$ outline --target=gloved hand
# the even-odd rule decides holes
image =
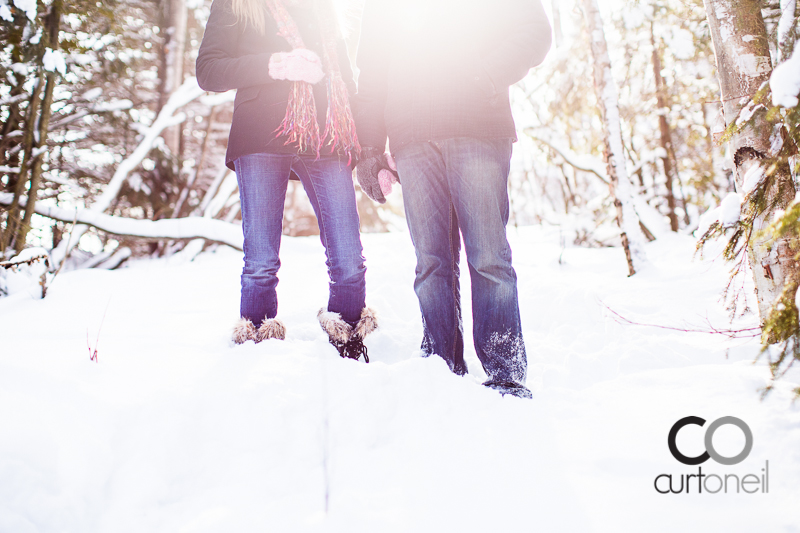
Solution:
[[[367,147],[362,149],[361,158],[356,167],[356,174],[358,182],[365,194],[373,200],[381,204],[386,202],[385,196],[391,193],[393,183],[399,183],[399,179],[394,161],[390,154],[383,154],[378,149]]]
[[[399,173],[398,175],[396,164],[391,154],[387,152],[383,156],[388,167],[380,170],[378,175],[380,187],[384,196],[388,196],[392,191],[393,184],[399,183]]]
[[[310,50],[302,48],[297,48],[289,52],[278,52],[271,55],[269,63],[269,76],[276,80],[304,81],[313,84],[317,83],[323,79],[325,75],[320,58],[316,53]]]

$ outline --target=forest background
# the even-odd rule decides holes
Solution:
[[[796,239],[800,208],[794,201],[798,168],[800,54],[793,54],[798,18],[795,0],[747,1],[696,0],[622,1],[545,1],[554,31],[554,43],[546,62],[510,90],[519,132],[509,186],[512,225],[542,224],[559,228],[562,246],[620,247],[626,250],[630,275],[636,272],[642,242],[673,232],[693,234],[702,242],[715,238],[729,241],[724,255],[733,265],[727,300],[733,316],[749,311],[740,305],[744,278],[756,278],[763,343],[779,347],[770,355],[776,377],[798,358]],[[234,94],[210,95],[198,89],[193,67],[211,2],[202,0],[124,1],[0,0],[0,261],[0,297],[13,291],[9,272],[37,262],[46,263],[41,279],[42,296],[57,271],[88,268],[116,269],[130,257],[182,255],[190,259],[211,246],[242,247],[236,177],[223,165]],[[357,190],[363,232],[385,232],[404,228],[401,190],[378,206]],[[314,215],[300,186],[292,182],[287,195],[283,233],[294,236],[318,234]],[[726,95],[733,72],[714,54],[737,42],[733,58],[770,57],[756,63],[751,92]],[[341,0],[336,2],[352,59],[357,48],[361,3],[357,0]],[[742,145],[767,148],[741,152]]]

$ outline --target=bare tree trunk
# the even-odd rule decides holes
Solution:
[[[661,142],[664,153],[662,160],[664,168],[668,210],[668,214],[671,230],[676,233],[679,229],[679,225],[678,218],[675,212],[676,202],[673,187],[673,178],[672,159],[670,153],[672,149],[671,132],[666,115],[666,111],[668,108],[665,95],[664,82],[661,73],[662,68],[659,47],[657,47],[654,32],[653,24],[651,22],[651,42],[653,49],[652,54],[652,58],[655,80]]]
[[[566,193],[564,198],[565,202],[565,213],[569,214],[570,205],[577,206],[576,196],[571,185],[565,166],[566,165],[562,165],[562,173],[566,187]]]
[[[645,239],[640,227],[640,223],[634,208],[634,193],[627,171],[621,134],[617,87],[611,70],[610,60],[601,17],[596,0],[582,0],[585,23],[592,49],[595,90],[603,121],[604,133],[610,192],[617,211],[617,222],[620,228],[620,234],[628,265],[629,275],[633,275],[645,261],[644,245]]]
[[[22,118],[19,104],[25,99],[25,94],[23,86],[24,80],[20,80],[18,74],[14,73],[8,75],[8,82],[12,83],[8,96],[4,99],[8,109],[7,114],[0,129],[0,166],[18,167],[19,157],[15,154],[8,157],[7,151],[13,145],[13,141],[7,137],[9,133],[20,128]],[[17,181],[9,175],[9,180],[6,186],[6,191],[13,191]]]
[[[33,161],[31,165],[30,182],[27,198],[26,208],[22,219],[16,227],[16,234],[14,238],[14,249],[18,254],[25,246],[41,180],[42,168],[44,156],[43,150],[47,139],[47,127],[51,114],[50,109],[53,98],[53,90],[55,83],[55,73],[48,73],[44,97],[42,105],[42,112],[39,118],[38,142],[34,143],[33,152]]]
[[[5,229],[0,237],[0,252],[5,251],[8,246],[12,244],[19,224],[20,199],[23,193],[28,180],[27,174],[30,167],[35,143],[35,124],[41,102],[42,86],[44,77],[40,74],[34,85],[32,94],[27,109],[24,127],[23,144],[24,156],[18,174],[12,202],[8,210]]]
[[[553,27],[554,35],[554,43],[556,48],[560,48],[563,43],[563,35],[561,23],[560,8],[559,9],[560,1],[558,0],[551,0],[552,23]]]
[[[171,218],[178,218],[182,207],[192,189],[197,179],[204,167],[207,154],[209,141],[214,123],[217,109],[216,106],[212,106],[207,119],[207,125],[200,151],[200,155],[199,159],[191,173],[186,185],[182,190],[174,208]]]
[[[725,123],[729,125],[735,121],[762,84],[769,81],[772,69],[768,44],[768,37],[761,12],[761,3],[757,0],[704,0],[715,51]],[[753,233],[750,239],[747,253],[754,276],[761,322],[765,321],[772,305],[782,292],[787,280],[796,279],[798,268],[789,237],[773,243],[758,236],[758,232],[772,217],[775,210],[786,208],[795,198],[795,189],[787,164],[781,164],[766,179],[766,195],[763,210],[754,221]],[[752,115],[752,121],[730,141],[735,165],[734,171],[737,189],[743,193],[744,177],[749,170],[771,155],[771,126],[766,117],[766,110],[761,106]]]
[[[34,157],[31,173],[30,186],[23,220],[20,224],[15,242],[15,249],[18,254],[25,246],[41,180],[44,155],[43,150],[47,146],[48,130],[52,111],[53,95],[58,76],[57,72],[53,71],[46,74],[46,84],[40,114],[38,118],[38,134],[34,145],[37,152]],[[47,16],[45,23],[50,48],[56,51],[59,47],[58,35],[59,36],[61,13],[62,6],[59,0],[52,4],[50,12]]]
[[[184,73],[184,61],[188,16],[185,0],[167,0],[165,6],[166,32],[162,70],[161,74],[162,78],[159,110],[162,105],[166,103],[172,93],[183,83]],[[180,155],[180,142],[182,125],[177,125],[166,130],[163,135],[166,144],[173,155]]]

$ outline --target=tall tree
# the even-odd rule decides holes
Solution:
[[[777,154],[773,153],[774,129],[767,116],[766,107],[753,101],[759,90],[769,82],[772,70],[767,33],[759,0],[704,0],[715,50],[724,119],[732,134],[730,140],[737,190],[744,195],[753,212],[752,221],[747,231],[747,253],[756,286],[758,306],[762,324],[766,321],[772,306],[781,295],[788,280],[797,279],[798,270],[792,236],[786,236],[773,240],[759,231],[768,224],[777,210],[784,210],[795,199],[795,190],[788,164],[784,162],[778,162],[766,167],[765,162]]]
[[[634,206],[634,191],[628,175],[622,139],[617,86],[613,76],[602,19],[596,0],[583,0],[583,9],[586,28],[590,38],[593,63],[595,90],[603,121],[605,150],[608,166],[609,187],[616,209],[620,234],[628,265],[629,275],[633,275],[645,260],[644,244],[645,240]]]
[[[158,110],[162,107],[177,88],[184,82],[184,67],[188,18],[188,11],[185,0],[165,0],[162,5],[163,12],[165,35],[163,43],[162,65],[160,69],[161,85]],[[180,156],[181,148],[181,133],[182,126],[178,125],[167,129],[163,136],[167,146],[173,155]]]
[[[55,87],[58,82],[59,72],[55,64],[44,64],[45,76],[44,95],[42,99],[39,115],[34,125],[35,139],[33,145],[30,179],[26,205],[23,219],[19,224],[15,241],[15,251],[20,252],[25,246],[41,182],[44,159],[44,153],[47,148],[47,143]],[[48,52],[44,54],[59,54],[59,36],[63,6],[61,0],[55,0],[50,6],[49,11],[44,19],[43,32]]]
[[[667,117],[668,105],[665,93],[664,81],[661,73],[662,68],[660,48],[657,44],[652,22],[650,27],[653,61],[653,66],[656,90],[660,136],[663,155],[662,159],[665,177],[668,214],[671,230],[676,233],[679,228],[678,218],[675,211],[676,204],[673,179],[677,169],[677,164],[673,170],[674,153],[673,149],[671,131]]]
[[[10,174],[14,177],[8,183],[13,193],[13,200],[7,211],[4,228],[0,228],[0,252],[4,252],[10,246],[18,252],[24,248],[40,184],[47,145],[54,92],[60,72],[65,73],[64,59],[59,50],[59,33],[63,6],[61,0],[56,0],[45,7],[40,17],[37,3],[26,6],[28,11],[16,10],[15,16],[5,20],[9,24],[0,30],[7,38],[7,50],[15,63],[12,68],[18,76],[12,77],[18,84],[11,91],[12,96],[18,90],[24,95],[26,78],[30,73],[30,93],[24,113],[20,113],[17,107],[12,108],[2,129],[4,133],[0,146],[3,150],[2,160],[19,160],[19,166]],[[23,211],[21,201],[27,196],[27,206]]]

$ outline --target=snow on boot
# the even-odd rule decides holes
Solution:
[[[284,340],[286,335],[286,329],[283,323],[277,319],[265,319],[258,329],[255,339],[256,342],[259,342],[270,339],[275,339]]]
[[[322,308],[318,313],[318,319],[323,330],[329,337],[332,344],[336,345],[336,343],[343,345],[348,342],[354,328],[344,321],[339,313],[330,312]]]
[[[256,341],[257,335],[257,331],[253,323],[248,319],[241,317],[236,323],[233,329],[232,336],[233,343],[242,344],[248,340],[252,340]]]
[[[526,399],[532,399],[532,392],[526,387],[518,383],[508,380],[503,380],[491,379],[483,383],[484,386],[496,390],[503,396],[510,395]]]

